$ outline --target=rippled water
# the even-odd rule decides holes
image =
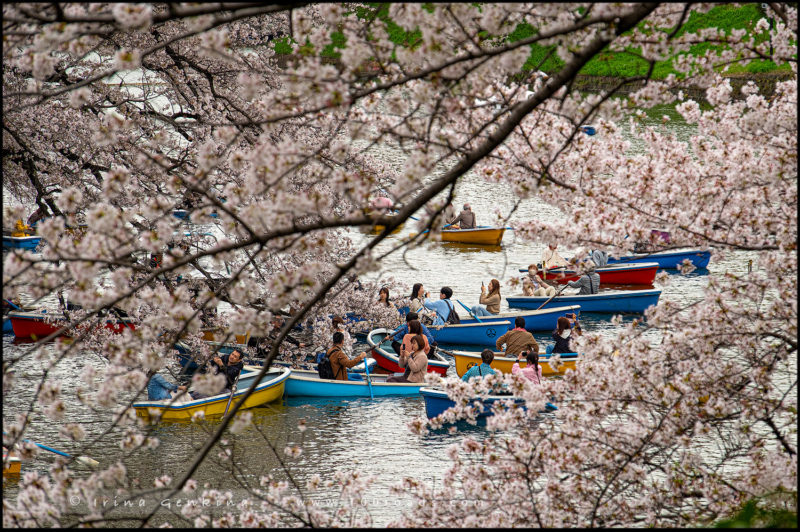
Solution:
[[[405,501],[388,492],[405,475],[437,485],[448,466],[446,447],[469,436],[481,439],[486,429],[462,424],[455,435],[442,430],[424,437],[412,435],[405,425],[425,412],[421,397],[406,398],[358,399],[286,399],[252,410],[256,426],[237,436],[233,459],[244,481],[256,486],[261,475],[273,474],[279,478],[287,477],[265,439],[269,440],[281,456],[286,445],[303,442],[304,454],[289,462],[291,476],[302,486],[314,473],[331,480],[336,472],[354,470],[378,477],[367,498],[376,525],[385,525],[407,508]],[[504,281],[521,274],[516,270],[540,259],[544,246],[518,241],[512,231],[507,231],[502,246],[494,248],[433,244],[385,258],[380,278],[393,277],[409,286],[421,281],[433,295],[444,285],[452,287],[457,298],[469,306],[477,303],[481,282],[500,279],[504,296],[510,295]],[[165,474],[177,477],[218,422],[211,420],[202,425],[187,423],[163,423],[153,429],[161,444],[156,450],[146,451],[124,460],[131,477],[139,477],[142,488],[150,488],[154,479]],[[746,271],[749,254],[738,253],[687,276],[673,275],[671,284],[663,288],[662,299],[685,303],[699,299],[710,275]],[[456,205],[469,200],[480,224],[489,223],[496,208],[509,210],[514,200],[509,187],[488,184],[470,175],[458,184]],[[27,358],[18,368],[15,392],[4,398],[3,418],[6,423],[31,402],[34,383],[42,371],[35,361]],[[235,503],[246,495],[246,490],[217,464],[214,451],[210,459],[199,468],[193,478],[216,489],[233,489]],[[87,363],[101,369],[105,364],[98,354],[84,353],[68,364],[61,364],[55,372],[69,398],[78,382],[82,365]],[[68,420],[86,423],[90,439],[99,435],[112,417],[108,410],[93,411],[75,402],[68,403]],[[48,421],[39,410],[27,437],[69,452],[77,448],[58,436],[58,424]],[[536,217],[547,219],[560,215],[556,210],[533,199],[523,202],[510,220],[509,225]],[[114,438],[106,436],[86,453],[107,466],[120,455]],[[582,319],[584,329],[614,336],[617,328],[603,315],[587,315]],[[30,344],[15,344],[9,336],[3,338],[3,358],[16,358],[34,346]],[[24,470],[46,472],[53,456],[43,452],[36,460],[24,463]],[[380,246],[385,251],[414,229],[410,223]],[[692,130],[674,119],[670,127],[685,139]],[[4,485],[4,497],[15,497],[18,485],[13,479]],[[336,496],[336,491],[324,490],[312,496],[320,502]],[[551,344],[549,333],[535,334],[542,345]],[[165,516],[155,520],[155,525],[167,520],[180,525],[178,518]],[[367,237],[355,231],[351,234],[357,243]],[[305,420],[308,430],[301,434],[298,421]],[[76,508],[81,512],[88,501],[81,501]],[[652,112],[654,123],[663,113]],[[176,501],[164,501],[165,510]],[[567,257],[571,250],[560,250]]]

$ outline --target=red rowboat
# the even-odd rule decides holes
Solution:
[[[630,285],[652,285],[659,266],[658,263],[652,262],[641,263],[622,265],[610,265],[606,267],[596,269],[595,272],[599,274],[601,285],[605,284]],[[576,281],[580,276],[573,270],[566,270],[562,268],[548,269],[547,274],[547,279],[563,284],[569,281]],[[563,278],[556,277],[562,272],[567,275]]]
[[[60,318],[50,322],[45,321],[45,318],[53,316],[46,313],[32,312],[13,311],[8,313],[7,317],[11,322],[15,336],[18,338],[31,338],[35,340],[40,338],[44,338],[55,332],[67,323],[66,319]],[[133,321],[129,318],[114,318],[106,321],[105,327],[117,333],[121,332],[125,328],[136,329]]]

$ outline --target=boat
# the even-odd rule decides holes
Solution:
[[[425,386],[425,382],[417,383],[403,383],[385,382],[392,375],[378,374],[370,374],[371,387],[365,376],[348,375],[352,380],[343,381],[337,380],[321,379],[316,371],[302,370],[293,370],[286,384],[285,395],[289,397],[297,396],[312,397],[358,397],[409,396],[415,396],[419,394],[419,389]]]
[[[3,335],[7,335],[13,334],[13,328],[12,324],[10,320],[7,316],[3,316],[3,326],[2,331]]]
[[[172,211],[173,216],[180,219],[184,219],[188,217],[189,215],[189,211],[185,209],[176,209]],[[213,218],[218,218],[218,214],[214,212],[208,214],[208,217],[209,216]]]
[[[240,334],[242,333],[230,334],[221,328],[213,328],[211,329],[201,329],[202,337],[203,340],[211,342],[221,342],[226,339],[235,339],[236,344],[247,344],[250,337],[250,333]]]
[[[427,387],[423,387],[420,391],[425,403],[426,416],[431,419],[443,413],[450,408],[455,406],[455,402],[448,397],[447,393],[443,390]],[[481,405],[477,413],[477,417],[487,417],[493,415],[492,406],[497,403],[506,403],[512,408],[519,408],[526,409],[525,400],[511,395],[492,394],[485,397],[475,397],[470,401],[476,405]],[[557,410],[557,407],[551,403],[546,403],[545,409],[539,413],[545,413]]]
[[[10,249],[24,249],[33,250],[38,246],[42,238],[41,236],[14,236],[3,234],[3,248]]]
[[[659,267],[658,263],[654,262],[642,262],[644,263],[624,264],[618,264],[600,268],[596,268],[595,271],[600,277],[600,284],[635,285],[653,285],[656,273]],[[547,270],[546,276],[542,277],[561,284],[565,284],[569,281],[575,281],[579,279],[580,275],[574,270],[562,268],[553,268]],[[528,272],[527,268],[518,270],[521,272]],[[557,277],[562,273],[566,274],[564,278]]]
[[[578,353],[559,353],[561,362],[557,370],[552,368],[549,361],[554,354],[540,353],[539,358],[539,364],[542,370],[542,376],[549,376],[562,375],[568,370],[574,370],[578,357]],[[452,355],[455,361],[456,374],[461,378],[473,365],[480,365],[482,361],[479,353],[474,353],[462,351],[452,351],[447,353]],[[501,353],[495,352],[494,359],[490,365],[494,369],[506,373],[511,373],[513,364],[516,362],[516,358],[506,357]],[[527,361],[524,359],[519,362],[521,368],[527,366]]]
[[[661,294],[661,289],[650,289],[646,290],[613,290],[601,291],[597,294],[571,295],[560,294],[551,299],[546,296],[511,296],[505,298],[510,308],[538,308],[544,304],[544,308],[574,304],[580,305],[581,312],[639,313],[643,313],[648,307],[656,305]]]
[[[21,471],[21,461],[19,457],[12,451],[10,454],[4,446],[3,451],[3,476],[20,475]]]
[[[644,253],[614,258],[609,257],[608,264],[623,264],[649,262],[654,262],[658,264],[660,269],[676,269],[680,267],[685,259],[689,259],[696,268],[706,268],[710,262],[711,252],[696,249],[681,251]]]
[[[472,229],[443,229],[437,239],[443,242],[451,242],[467,244],[496,246],[501,244],[506,227],[479,226]],[[413,233],[408,237],[413,238],[417,234]],[[423,234],[427,233],[429,231],[424,231]]]
[[[510,322],[509,329],[513,329],[516,317],[523,317],[525,320],[525,329],[529,331],[546,331],[556,329],[558,318],[566,314],[571,313],[577,314],[581,309],[580,305],[573,304],[568,306],[550,306],[540,310],[508,311],[489,316],[477,316],[483,323],[507,320]],[[461,324],[471,324],[478,323],[477,318],[467,317],[460,317]]]
[[[46,311],[39,312],[31,311],[13,311],[8,313],[8,318],[11,322],[14,334],[18,338],[31,338],[35,340],[47,337],[62,327],[67,324],[67,319],[60,317],[53,317],[56,315],[46,313]],[[135,325],[132,319],[126,317],[106,319],[105,327],[116,333],[120,333],[125,328],[135,329]],[[68,331],[66,331],[61,335],[69,336]]]
[[[161,420],[191,420],[194,414],[202,411],[206,417],[224,415],[227,407],[232,408],[239,403],[259,374],[259,369],[246,366],[241,374],[235,391],[228,407],[230,393],[224,393],[204,398],[194,400],[186,393],[179,399],[150,400],[134,403],[133,406],[138,416],[148,418],[155,417]],[[253,392],[244,402],[240,409],[252,408],[278,399],[283,395],[286,382],[293,371],[288,368],[268,370]]]
[[[371,353],[373,358],[381,368],[394,372],[404,373],[406,369],[399,366],[399,357],[391,346],[392,335],[393,331],[385,328],[379,328],[369,332],[367,336],[367,342],[371,348]],[[449,361],[439,354],[438,349],[428,361],[427,372],[434,372],[445,375],[450,365]]]
[[[435,341],[441,344],[474,345],[486,347],[494,347],[496,339],[512,327],[512,323],[506,320],[481,323],[471,323],[436,325],[427,326]]]

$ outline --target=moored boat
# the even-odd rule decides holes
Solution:
[[[697,268],[706,268],[709,263],[711,255],[711,251],[703,251],[696,249],[691,250],[663,252],[655,252],[648,254],[644,253],[614,258],[609,257],[608,264],[625,264],[634,263],[653,262],[657,263],[660,269],[678,269],[686,258]]]
[[[420,391],[425,403],[426,416],[431,419],[443,413],[450,408],[455,407],[455,402],[447,396],[447,393],[443,390],[427,387],[423,387]],[[469,401],[480,408],[477,412],[477,417],[487,417],[493,415],[492,406],[498,403],[504,403],[508,405],[512,408],[519,408],[526,409],[525,400],[511,395],[504,395],[495,394],[484,397],[475,397]],[[551,412],[557,410],[557,407],[551,403],[546,403],[545,409],[539,412],[542,413]]]
[[[560,363],[557,369],[551,366],[550,361],[555,354],[540,353],[539,358],[539,364],[542,370],[542,376],[549,376],[562,375],[568,370],[574,370],[578,357],[578,353],[560,353]],[[447,352],[452,355],[455,361],[456,374],[461,378],[472,366],[480,365],[482,361],[479,353],[473,353],[461,351]],[[506,373],[511,373],[513,364],[516,362],[516,358],[506,357],[501,353],[496,353],[490,367],[494,369]],[[521,368],[528,366],[525,358],[519,363]]]
[[[243,400],[245,394],[258,375],[258,370],[248,371],[250,367],[246,367],[241,374],[235,391],[228,407],[228,403],[231,393],[224,393],[204,398],[194,400],[187,394],[178,399],[150,400],[134,403],[133,406],[138,416],[145,417],[156,417],[162,420],[190,420],[195,413],[203,412],[206,417],[224,415],[226,407],[232,408]],[[244,402],[240,409],[252,408],[278,399],[283,395],[286,382],[293,371],[287,367],[268,371],[252,393]]]
[[[637,285],[652,285],[659,266],[654,262],[642,262],[644,263],[624,264],[616,264],[601,268],[596,268],[595,271],[600,277],[600,284]],[[579,279],[580,275],[574,270],[562,268],[547,269],[546,275],[541,275],[547,279],[563,284],[569,281],[575,281]],[[520,269],[519,272],[527,272],[527,269]],[[562,273],[566,275],[562,278],[558,277]]]
[[[21,471],[21,461],[19,457],[13,452],[9,453],[5,447],[3,449],[3,476],[11,476],[20,475]]]
[[[544,304],[544,308],[566,305],[580,305],[581,312],[643,313],[648,307],[656,305],[661,293],[661,289],[652,289],[648,290],[616,290],[602,291],[596,294],[574,295],[561,294],[553,298],[534,296],[510,296],[505,298],[510,308],[538,308]]]
[[[435,341],[441,344],[470,345],[474,345],[490,347],[494,347],[496,339],[507,331],[511,326],[511,322],[507,320],[480,323],[470,323],[437,325],[427,326]]]
[[[389,329],[383,328],[379,328],[371,331],[367,336],[367,342],[370,346],[372,356],[380,367],[393,372],[404,372],[406,369],[399,366],[399,357],[391,346],[392,337]],[[450,366],[449,362],[443,356],[439,354],[438,350],[429,358],[427,372],[434,372],[444,375]]]
[[[513,329],[515,320],[518,316],[525,318],[525,329],[529,331],[544,331],[556,329],[558,318],[569,313],[576,313],[580,311],[581,307],[575,304],[567,306],[549,306],[539,310],[507,311],[497,314],[489,316],[478,316],[477,318],[486,323],[508,320],[510,322],[509,329]],[[476,318],[459,316],[462,324],[469,324],[478,323]]]
[[[11,322],[14,334],[18,338],[28,338],[37,339],[46,337],[55,332],[68,323],[65,318],[53,318],[54,315],[42,312],[13,311],[8,313],[8,318]],[[125,317],[109,319],[105,320],[105,327],[117,333],[121,332],[125,328],[135,329],[135,325],[132,319]],[[68,336],[70,331],[64,331],[63,335]]]
[[[425,383],[405,383],[385,382],[390,375],[376,374],[370,374],[371,386],[364,375],[363,379],[346,381],[321,379],[317,372],[305,370],[293,370],[287,381],[285,391],[286,396],[327,397],[366,397],[401,396],[418,395],[420,388],[424,387]]]
[[[3,326],[2,331],[3,335],[9,334],[13,334],[13,328],[12,324],[10,320],[7,316],[3,316]]]

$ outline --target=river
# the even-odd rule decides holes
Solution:
[[[376,477],[367,497],[374,526],[384,526],[408,508],[407,501],[390,493],[389,489],[407,475],[436,487],[448,466],[447,448],[469,436],[481,439],[486,433],[484,426],[458,425],[458,432],[438,431],[423,437],[412,434],[405,425],[425,412],[422,398],[405,398],[316,400],[291,398],[253,409],[254,426],[235,436],[233,462],[241,471],[241,480],[256,486],[263,475],[274,474],[276,478],[287,478],[265,437],[281,456],[286,445],[303,442],[303,455],[287,461],[291,475],[304,490],[307,481],[317,473],[324,480],[334,480],[335,473],[353,470]],[[481,283],[499,278],[504,296],[511,295],[505,281],[519,274],[517,269],[539,260],[545,246],[520,241],[511,230],[496,249],[434,243],[409,251],[404,257],[400,251],[386,258],[378,278],[392,277],[410,287],[420,281],[435,295],[441,286],[451,286],[456,298],[471,306],[477,302]],[[152,488],[154,479],[166,474],[177,478],[218,421],[200,423],[162,423],[153,429],[160,442],[159,447],[123,460],[131,478],[138,478],[142,488]],[[739,252],[688,275],[672,274],[671,283],[663,287],[662,299],[687,304],[700,298],[709,276],[746,271],[749,254]],[[508,211],[515,200],[509,187],[488,184],[469,174],[456,187],[456,205],[469,201],[480,225],[489,222],[495,209]],[[4,398],[3,419],[6,424],[29,405],[36,379],[42,370],[31,356],[18,365],[16,389]],[[232,490],[234,504],[248,495],[245,488],[218,465],[214,451],[192,478],[217,490]],[[67,399],[75,391],[84,362],[101,369],[104,363],[97,354],[83,353],[66,364],[60,364],[53,374],[60,379]],[[58,436],[59,424],[51,422],[38,409],[26,437],[71,452],[78,447]],[[95,411],[71,401],[67,404],[69,421],[85,422],[89,440],[99,435],[111,418],[110,411]],[[533,198],[523,201],[508,225],[535,217],[550,219],[561,213]],[[107,436],[94,445],[88,453],[106,467],[120,456],[116,438]],[[608,318],[595,315],[582,319],[584,330],[611,336],[619,329]],[[182,494],[169,500],[158,500],[165,510],[153,523],[186,524],[169,512],[179,513]],[[32,348],[32,344],[14,343],[12,335],[3,337],[3,359],[19,357]],[[23,470],[45,473],[52,462],[51,454],[43,452],[33,461],[23,463]],[[323,488],[311,496],[322,504],[336,503],[338,482],[331,488]],[[387,250],[414,229],[409,222],[403,229],[382,243],[379,250]],[[685,139],[692,130],[672,114],[668,127]],[[12,479],[4,482],[4,498],[15,498],[19,483]],[[104,501],[75,501],[77,511],[84,512],[87,505],[102,505]],[[535,334],[541,345],[550,345],[549,332]],[[649,112],[653,124],[659,122],[664,108]],[[137,515],[139,508],[124,508],[118,496],[119,511]],[[107,493],[106,507],[114,505],[114,492]],[[361,243],[366,236],[353,231],[353,239]],[[297,424],[304,419],[308,430],[301,432]],[[81,475],[89,475],[89,469],[79,469]],[[572,249],[560,250],[568,258]],[[557,422],[554,415],[543,422]]]

